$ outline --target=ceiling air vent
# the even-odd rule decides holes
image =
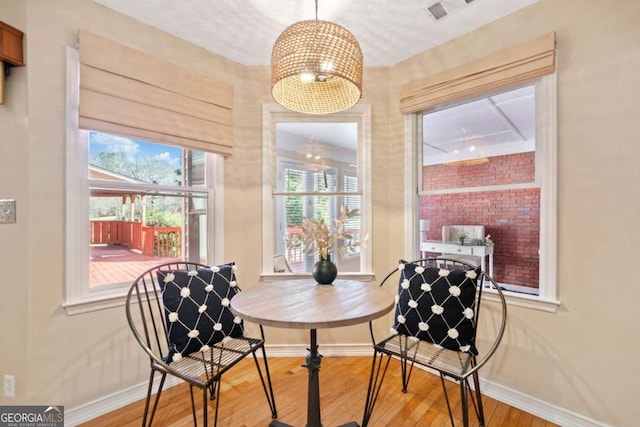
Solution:
[[[432,17],[437,20],[441,19],[446,16],[448,14],[444,7],[443,7],[441,3],[438,2],[427,8]]]
[[[438,21],[445,17],[449,16],[461,10],[471,3],[475,2],[475,0],[440,0],[425,9],[425,12],[434,20]]]

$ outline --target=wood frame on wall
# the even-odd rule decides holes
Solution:
[[[24,66],[23,53],[23,41],[24,33],[21,31],[5,23],[0,21],[0,105],[5,104],[5,79],[11,66]]]
[[[4,70],[5,66],[4,62],[0,61],[0,73],[2,73],[2,76],[0,76],[0,105],[3,105],[5,102],[5,81]]]

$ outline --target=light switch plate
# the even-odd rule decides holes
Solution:
[[[16,201],[13,199],[0,199],[0,223],[16,223]]]

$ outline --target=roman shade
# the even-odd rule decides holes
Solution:
[[[502,50],[488,56],[410,83],[402,86],[400,100],[400,109],[402,113],[413,113],[429,110],[446,104],[452,101],[470,98],[478,95],[501,89],[551,73],[555,72],[555,33],[551,33],[525,43]]]
[[[94,130],[226,155],[231,154],[233,149],[232,112],[233,93],[232,87],[189,69],[128,47],[81,29],[79,33],[80,76],[79,126],[83,129]]]

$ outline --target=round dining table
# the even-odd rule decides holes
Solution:
[[[320,285],[310,278],[263,283],[238,293],[231,299],[230,310],[244,320],[263,325],[284,328],[310,330],[310,346],[305,365],[308,371],[307,427],[321,427],[320,395],[319,390],[319,373],[321,356],[318,352],[317,329],[341,327],[363,323],[382,316],[390,311],[394,306],[394,297],[374,283],[369,283],[352,280],[335,280],[331,285]],[[275,420],[269,425],[273,427],[289,427],[285,423]],[[351,427],[360,425],[353,421],[342,425]]]

